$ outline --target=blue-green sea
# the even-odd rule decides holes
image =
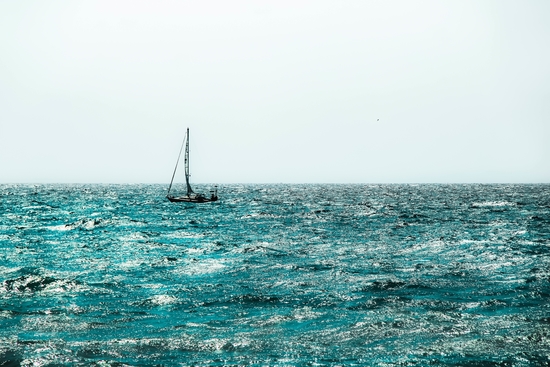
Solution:
[[[169,202],[165,197],[167,185],[28,185],[0,184],[0,366],[477,366],[550,366],[550,185],[219,185],[219,202],[198,204]],[[198,186],[196,191],[208,192],[209,185]]]

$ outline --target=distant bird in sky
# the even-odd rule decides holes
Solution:
[[[379,121],[379,119],[376,120]]]

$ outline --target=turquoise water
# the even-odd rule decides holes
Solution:
[[[548,366],[550,362],[550,185],[221,185],[219,202],[203,204],[169,203],[164,197],[166,186],[156,185],[0,185],[0,365],[46,366],[113,365],[219,366],[230,365],[279,366]]]

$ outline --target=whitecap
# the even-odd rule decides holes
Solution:
[[[70,225],[62,224],[64,225],[60,225],[47,227],[47,229],[54,231],[66,231],[74,229],[75,228]]]
[[[132,259],[134,260],[129,260],[118,264],[118,267],[122,269],[127,269],[136,268],[140,267],[143,263],[141,260],[137,259]]]
[[[317,318],[321,316],[321,312],[314,312],[311,307],[307,306],[302,308],[294,310],[293,314],[292,315],[295,320],[302,321],[309,320]]]
[[[152,304],[161,305],[175,304],[178,300],[177,298],[172,296],[166,295],[156,295],[149,298],[149,300]]]
[[[476,202],[472,204],[472,207],[494,207],[511,206],[515,205],[515,203],[504,201],[487,201],[485,202]]]
[[[191,260],[182,268],[178,272],[182,274],[191,275],[197,275],[210,274],[218,272],[225,268],[224,260],[211,259],[207,259],[201,261]]]
[[[135,232],[128,235],[119,237],[120,240],[123,241],[142,241],[147,240],[150,238],[148,236],[140,232]]]
[[[285,315],[274,315],[265,320],[259,322],[255,325],[262,326],[268,326],[275,325],[287,322],[292,320],[293,319],[289,316]]]
[[[174,232],[166,235],[167,238],[184,239],[191,239],[200,238],[204,237],[204,234],[198,233],[192,233],[184,231],[176,231]]]

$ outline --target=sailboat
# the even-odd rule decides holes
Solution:
[[[189,181],[190,176],[189,169],[189,128],[187,128],[186,135],[182,143],[172,178],[169,186],[168,191],[166,198],[171,202],[184,202],[201,203],[217,201],[218,200],[217,191],[217,187],[210,192],[210,197],[206,197],[203,193],[195,193],[192,188]],[[185,154],[184,158],[185,166],[185,171],[186,187],[187,191],[185,195],[181,196],[174,196],[170,194],[180,158],[183,148],[185,142]]]

